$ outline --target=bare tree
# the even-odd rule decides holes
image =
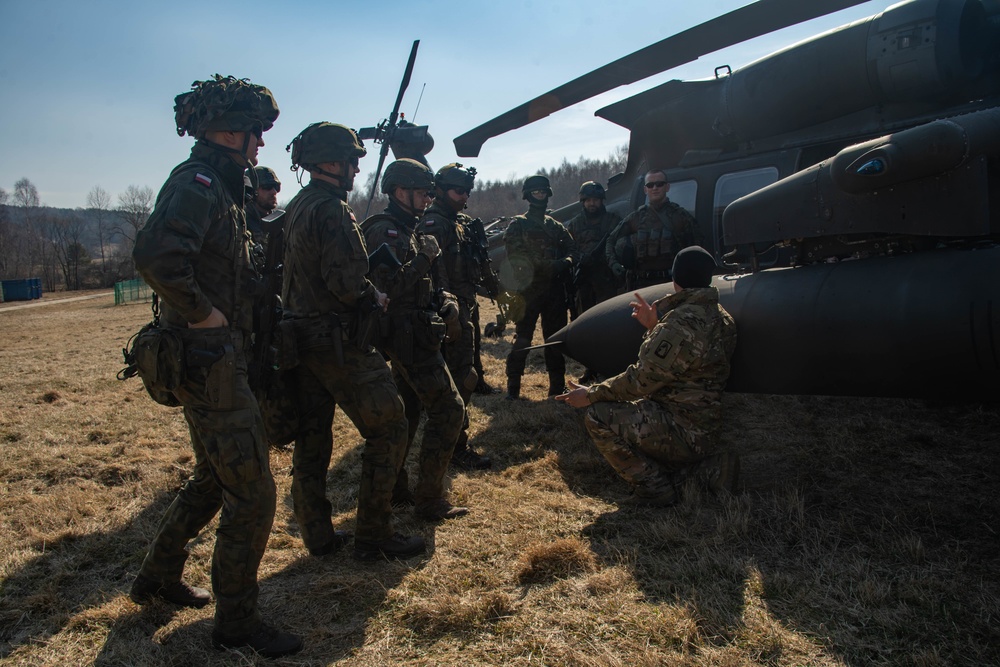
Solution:
[[[119,215],[119,220],[115,229],[124,239],[121,255],[131,257],[131,253],[134,247],[137,232],[142,228],[152,211],[155,194],[151,187],[129,185],[124,193],[119,194],[117,211]],[[135,276],[134,266],[129,272],[131,277]]]
[[[38,225],[38,209],[40,205],[40,198],[36,187],[28,178],[22,178],[15,183],[13,198],[13,204],[18,210],[15,232],[12,236],[14,242],[11,249],[13,262],[11,274],[13,278],[29,277],[35,269],[35,265],[39,263],[43,249],[39,244]]]
[[[48,221],[46,226],[56,260],[62,272],[67,290],[79,290],[81,286],[81,268],[91,261],[82,242],[86,224],[82,217],[73,213],[64,215],[51,217]]]
[[[12,236],[13,232],[8,207],[10,197],[6,190],[0,187],[0,277],[7,277],[10,265],[13,240]]]
[[[103,278],[107,270],[106,245],[109,239],[112,224],[111,195],[99,185],[95,185],[87,195],[87,208],[91,211],[97,227],[100,257],[100,267],[102,278],[102,286],[104,282]]]

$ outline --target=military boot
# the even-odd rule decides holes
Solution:
[[[520,377],[515,378],[513,377],[508,377],[507,384],[507,394],[505,398],[508,400],[516,400],[520,398],[521,381]]]
[[[233,637],[225,636],[213,630],[212,637],[212,644],[217,649],[236,649],[251,648],[264,658],[278,658],[296,653],[304,646],[301,638],[293,634],[278,630],[266,624],[262,624],[256,631],[243,636]]]
[[[714,494],[724,493],[735,493],[740,471],[740,458],[735,452],[725,452],[712,455],[692,466],[691,473],[702,485]]]
[[[421,536],[407,536],[400,533],[395,533],[390,537],[384,540],[375,541],[361,540],[356,539],[353,555],[355,560],[372,561],[382,558],[389,559],[406,559],[423,553],[427,550],[424,540]]]
[[[205,589],[192,586],[182,581],[162,583],[139,574],[132,585],[129,595],[132,601],[140,605],[145,605],[157,598],[183,607],[202,608],[212,600],[209,591]]]
[[[548,396],[550,397],[560,395],[566,392],[565,378],[564,375],[549,375],[549,383]]]
[[[421,502],[417,504],[414,514],[422,520],[435,522],[450,519],[465,515],[469,512],[468,508],[453,506],[446,498],[440,498],[425,502]]]

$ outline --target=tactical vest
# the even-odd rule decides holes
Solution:
[[[388,245],[401,265],[405,265],[415,258],[419,253],[416,231],[388,214],[382,213],[370,217],[361,224],[370,251],[374,252],[383,242]],[[379,290],[390,294],[390,314],[410,310],[425,310],[430,309],[434,288],[429,271],[416,279],[414,283],[401,293],[392,294],[389,280],[395,272],[387,266],[372,267],[369,277]]]
[[[681,207],[674,203],[668,201],[660,215],[646,204],[636,211],[631,231],[624,237],[624,245],[633,249],[635,261],[635,268],[639,273],[669,271],[672,267],[674,257],[684,246],[692,244],[683,237],[691,237],[692,233],[686,222],[687,216]]]
[[[442,253],[438,261],[443,261],[448,278],[450,291],[465,299],[475,298],[476,286],[482,282],[481,271],[475,252],[475,242],[464,224],[472,219],[462,214],[458,214],[455,219],[449,217],[433,204],[421,223],[421,228],[424,233],[433,234],[439,241]]]

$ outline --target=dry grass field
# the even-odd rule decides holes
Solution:
[[[818,397],[726,395],[725,439],[744,457],[740,494],[716,500],[689,488],[684,504],[668,510],[633,510],[618,506],[628,490],[596,452],[572,408],[545,399],[546,377],[536,351],[524,383],[529,402],[477,396],[472,411],[473,441],[496,461],[493,471],[454,474],[451,492],[472,514],[437,527],[417,522],[408,509],[397,516],[402,531],[423,533],[431,547],[426,559],[360,564],[343,552],[317,559],[305,552],[289,507],[290,451],[273,452],[272,465],[279,489],[278,512],[260,573],[262,610],[272,622],[305,636],[305,651],[278,664],[368,666],[399,665],[703,666],[888,665],[923,667],[1000,664],[999,409],[995,406]],[[149,318],[149,305],[112,306],[110,297],[6,311],[0,303],[0,665],[269,665],[253,654],[214,651],[209,644],[212,609],[180,610],[163,603],[139,608],[126,595],[159,517],[192,466],[182,414],[149,401],[137,379],[117,382],[123,342]],[[360,438],[348,421],[338,414],[330,490],[339,528],[354,525]],[[186,579],[208,588],[212,526],[192,546]],[[503,340],[485,343],[488,379],[500,385],[511,333]]]

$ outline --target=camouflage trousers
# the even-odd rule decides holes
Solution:
[[[607,275],[600,273],[579,281],[576,285],[575,297],[576,301],[577,313],[581,314],[595,305],[613,297],[619,294],[618,286],[614,280],[614,276],[608,270]]]
[[[193,349],[223,354],[212,366],[186,366],[184,382],[174,393],[183,406],[195,457],[194,470],[165,513],[139,572],[144,577],[166,583],[179,581],[188,555],[186,545],[221,511],[212,561],[212,587],[215,598],[215,625],[220,634],[237,637],[257,630],[261,622],[257,606],[258,594],[257,571],[267,543],[275,510],[276,490],[269,466],[268,449],[257,403],[248,385],[242,335],[225,329],[201,330],[180,330],[188,356]]]
[[[442,350],[451,376],[465,405],[463,423],[455,447],[456,451],[466,449],[468,441],[467,431],[469,424],[468,407],[480,376],[476,368],[476,339],[473,316],[478,317],[478,304],[474,301],[470,302],[464,299],[459,299],[460,318],[462,323],[462,334],[459,340],[444,343]]]
[[[338,366],[331,349],[301,351],[299,365],[293,370],[299,407],[300,429],[293,451],[292,494],[294,511],[307,549],[322,548],[334,538],[331,504],[326,495],[326,485],[333,444],[332,428],[337,404],[341,407],[354,424],[364,441],[355,535],[359,540],[378,541],[389,538],[393,533],[391,514],[391,495],[406,443],[407,426],[403,405],[385,361],[375,350],[362,351],[345,341],[343,346],[344,366]]]
[[[597,448],[613,468],[630,484],[650,492],[665,490],[673,484],[680,469],[705,458],[701,448],[693,442],[676,422],[668,409],[653,400],[644,399],[633,402],[597,402],[586,410],[584,423]]]
[[[506,361],[506,374],[509,379],[518,379],[523,376],[529,352],[525,349],[531,345],[534,332],[540,316],[542,329],[543,339],[555,333],[566,325],[568,317],[565,297],[562,284],[553,284],[550,291],[525,295],[522,314],[516,319],[515,335],[511,350]],[[551,383],[555,380],[562,382],[565,375],[565,359],[558,345],[544,348],[545,364]]]
[[[405,461],[416,434],[421,409],[426,411],[427,417],[418,458],[418,478],[413,494],[418,504],[445,497],[445,480],[449,463],[465,419],[465,405],[440,352],[424,351],[421,358],[409,364],[402,364],[390,353],[394,379],[404,403],[409,426],[406,448],[395,485],[397,494],[405,495],[409,482]]]

